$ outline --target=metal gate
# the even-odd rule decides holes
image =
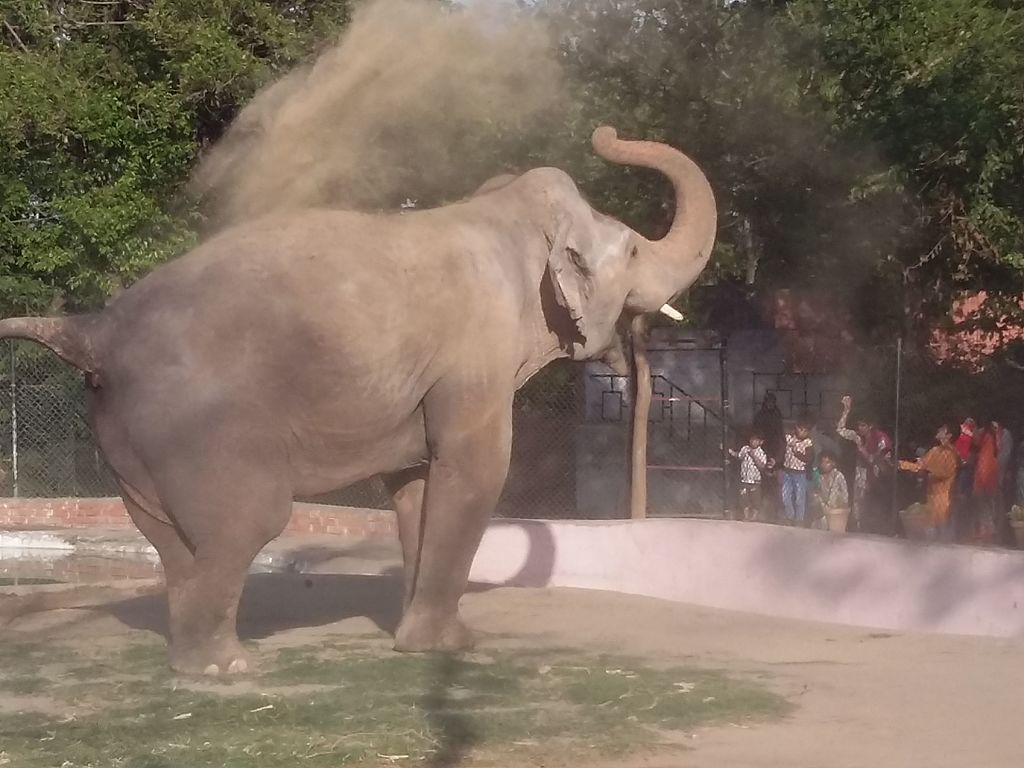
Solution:
[[[822,386],[822,379],[831,378],[821,374],[806,372],[756,372],[752,374],[751,404],[753,413],[757,411],[766,394],[773,393],[784,418],[788,420],[805,417],[816,421],[824,416],[838,415],[838,404],[842,393],[836,388]]]
[[[647,351],[651,366],[652,405],[648,420],[647,478],[648,482],[648,515],[654,517],[722,517],[726,512],[730,496],[729,477],[726,467],[729,424],[727,353],[725,339],[713,334],[676,335],[654,339]],[[609,373],[590,373],[591,391],[601,421],[621,424],[624,433],[632,417],[628,378]],[[699,394],[691,390],[679,372],[694,369],[714,372],[713,394],[708,380]]]

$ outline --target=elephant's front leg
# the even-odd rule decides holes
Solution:
[[[448,398],[432,397],[425,402],[428,441],[431,448],[431,460],[427,478],[418,568],[411,600],[396,633],[395,650],[411,652],[462,650],[472,645],[472,635],[459,618],[458,604],[466,588],[471,564],[505,481],[509,465],[511,441],[511,393],[496,399],[492,391],[477,399],[464,395]]]

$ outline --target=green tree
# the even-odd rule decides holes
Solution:
[[[179,193],[200,148],[217,138],[240,107],[260,85],[305,56],[348,19],[348,0],[269,2],[254,0],[91,0],[87,2],[4,0],[0,5],[0,137],[5,151],[0,157],[0,308],[5,313],[37,311],[64,301],[73,309],[100,305],[112,290],[194,242],[195,213]]]
[[[901,194],[914,202],[913,236],[891,254],[893,278],[904,281],[906,307],[931,322],[948,312],[953,299],[960,291],[983,289],[990,294],[988,321],[1008,312],[1020,317],[1019,297],[1024,289],[1024,62],[1024,4],[1002,0],[904,0],[888,3],[854,0],[799,0],[789,4],[789,21],[807,40],[806,74],[810,90],[827,109],[837,131],[876,148],[889,170],[883,175],[866,179],[865,194]]]
[[[828,0],[540,0],[524,8],[553,24],[573,90],[564,114],[501,151],[511,169],[544,163],[569,169],[595,204],[656,237],[671,219],[672,193],[657,174],[605,164],[590,153],[587,138],[597,123],[614,124],[623,135],[665,140],[686,150],[705,168],[718,194],[721,216],[719,244],[705,281],[735,281],[754,294],[783,286],[827,290],[868,329],[888,338],[916,316],[935,322],[959,290],[985,288],[997,298],[988,308],[1014,307],[1022,289],[1024,188],[1024,53],[1021,3],[992,0]],[[0,304],[5,312],[39,310],[62,296],[74,307],[96,306],[117,286],[192,243],[201,217],[180,192],[200,150],[215,141],[255,90],[330,42],[349,19],[349,1],[49,0],[0,0],[0,135],[7,151],[0,159]],[[496,164],[494,147],[509,140],[496,125],[493,137],[476,137],[461,146],[468,189]]]

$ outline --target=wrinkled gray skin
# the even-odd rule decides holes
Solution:
[[[99,314],[64,318],[16,318],[0,322],[0,336],[34,338],[86,373],[93,428],[134,522],[159,552],[167,578],[171,666],[182,672],[240,672],[248,665],[236,634],[236,609],[247,570],[258,550],[284,530],[294,495],[320,494],[381,473],[393,493],[405,563],[405,611],[394,644],[401,651],[456,650],[472,640],[457,611],[473,557],[507,475],[514,391],[556,357],[623,362],[621,332],[636,313],[653,312],[694,282],[708,260],[717,227],[713,195],[701,171],[681,153],[659,143],[618,141],[612,128],[594,134],[595,151],[609,160],[661,169],[677,189],[677,218],[667,238],[654,243],[587,205],[566,173],[547,167],[493,180],[463,202],[432,210],[384,216],[314,209],[271,216],[226,231],[134,284]]]

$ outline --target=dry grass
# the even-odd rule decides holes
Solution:
[[[221,768],[421,763],[439,768],[463,763],[523,765],[551,757],[563,764],[598,755],[615,756],[680,740],[665,735],[713,723],[738,722],[779,717],[789,709],[786,701],[756,684],[737,680],[717,671],[679,667],[655,669],[633,660],[591,656],[569,651],[504,652],[491,655],[443,656],[404,656],[390,652],[375,638],[357,638],[264,652],[262,673],[246,680],[215,684],[175,679],[166,670],[163,647],[155,642],[93,656],[63,647],[9,644],[0,650],[0,699],[42,693],[47,711],[8,713],[0,721],[1,758],[16,766],[160,768],[215,766]]]

